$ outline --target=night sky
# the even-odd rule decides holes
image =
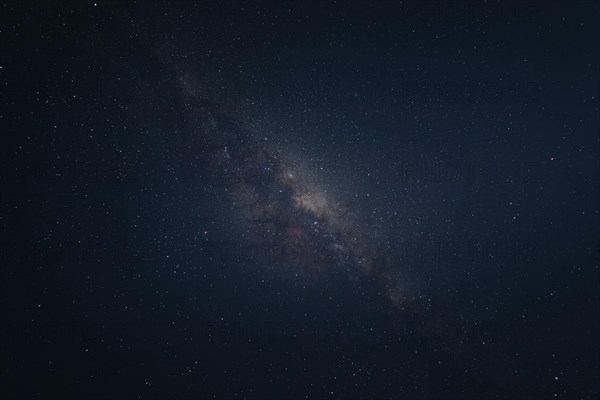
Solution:
[[[600,231],[599,4],[595,2],[280,2],[107,2],[14,2],[0,4],[0,153],[0,288],[3,317],[0,326],[0,398],[60,399],[600,399]]]

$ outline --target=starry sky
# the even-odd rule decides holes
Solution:
[[[600,184],[599,54],[596,46],[600,8],[596,2],[408,2],[240,1],[216,2],[1,2],[0,13],[3,49],[0,59],[1,188],[0,205],[2,336],[0,343],[0,394],[1,398],[134,399],[595,399],[600,395]]]

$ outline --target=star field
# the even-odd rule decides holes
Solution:
[[[3,55],[0,59],[2,162],[0,209],[2,324],[0,388],[1,398],[179,399],[596,399],[600,393],[600,291],[600,216],[599,57],[594,45],[600,8],[593,2],[550,3],[544,2],[253,2],[228,0],[220,2],[3,2],[0,9]]]

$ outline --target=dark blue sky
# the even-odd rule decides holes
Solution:
[[[170,2],[160,5],[132,2],[3,3],[0,14],[4,49],[0,62],[2,153],[0,227],[2,276],[0,286],[5,317],[1,351],[0,395],[4,398],[130,398],[367,399],[597,398],[599,391],[599,149],[599,58],[595,43],[600,8],[592,2],[263,2],[228,1],[217,3]]]

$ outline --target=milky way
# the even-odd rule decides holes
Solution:
[[[401,264],[383,251],[382,245],[359,211],[349,199],[334,191],[323,176],[322,168],[309,168],[305,160],[274,140],[244,128],[231,116],[229,111],[213,104],[209,107],[204,104],[192,109],[191,113],[195,122],[194,133],[202,138],[202,176],[213,186],[223,187],[228,199],[240,217],[244,237],[240,238],[243,243],[257,245],[267,252],[270,266],[277,269],[288,269],[292,276],[308,277],[314,281],[330,273],[344,272],[352,277],[372,279],[389,298],[394,307],[404,308],[416,302],[421,296],[415,285],[403,272]]]
[[[330,173],[312,165],[306,156],[286,143],[280,143],[276,134],[265,133],[255,126],[252,115],[237,103],[222,102],[207,96],[210,78],[193,75],[172,60],[161,46],[152,45],[164,67],[169,70],[178,89],[181,103],[187,112],[187,135],[192,143],[199,143],[196,147],[186,143],[182,144],[188,154],[193,152],[192,175],[202,178],[204,186],[224,188],[233,207],[240,216],[244,237],[238,239],[242,244],[261,247],[263,252],[268,252],[268,266],[292,269],[292,277],[307,276],[313,281],[331,272],[346,272],[349,276],[374,280],[396,309],[414,308],[424,296],[417,282],[406,274],[396,254],[390,251],[390,243],[386,247],[356,205],[356,201],[336,191],[322,175]],[[141,38],[147,37],[143,31],[135,31]]]

